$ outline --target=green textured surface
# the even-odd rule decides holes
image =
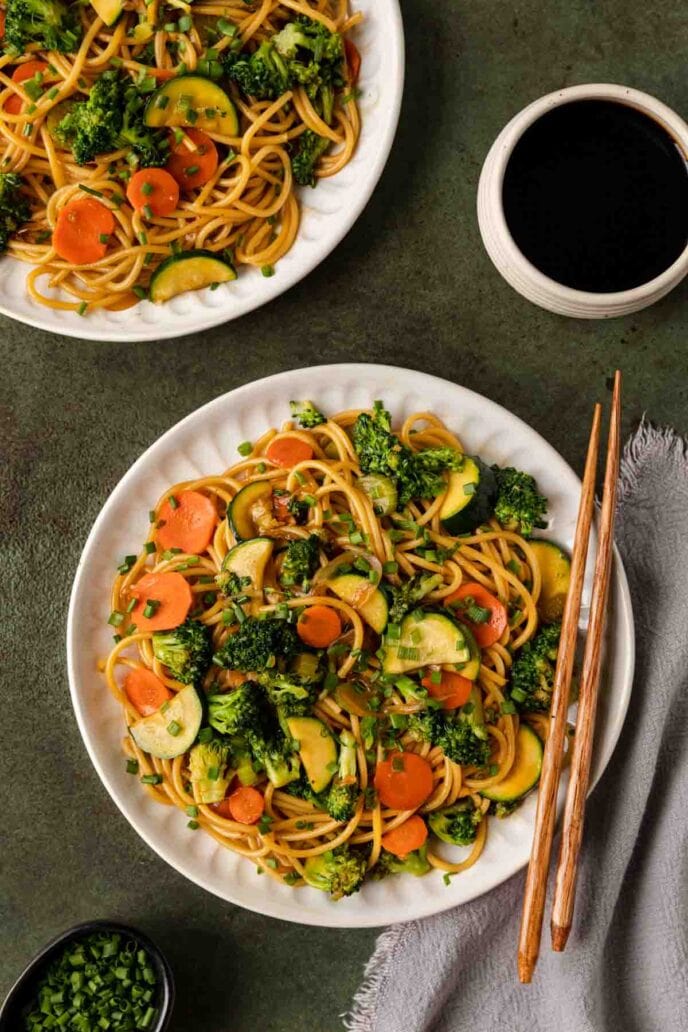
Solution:
[[[324,361],[375,360],[425,369],[480,391],[526,419],[580,469],[592,402],[604,394],[605,379],[617,363],[625,373],[625,431],[646,411],[654,419],[688,431],[685,345],[688,338],[688,288],[684,285],[659,305],[627,319],[605,323],[571,322],[538,310],[516,295],[495,273],[480,244],[473,206],[480,166],[493,137],[517,110],[542,93],[581,81],[615,81],[645,89],[687,114],[688,91],[685,67],[688,21],[674,2],[524,0],[515,4],[486,0],[471,5],[404,0],[409,68],[401,124],[392,156],[375,197],[342,246],[306,281],[260,312],[195,338],[139,346],[61,340],[0,318],[4,400],[0,433],[10,458],[0,495],[5,603],[3,658],[3,817],[0,991],[7,987],[30,954],[55,932],[81,919],[107,915],[140,924],[168,951],[178,977],[179,1001],[173,1032],[329,1032],[336,1029],[374,941],[374,932],[306,929],[251,915],[203,893],[157,859],[116,811],[85,755],[68,702],[64,657],[64,628],[69,587],[87,531],[115,483],[141,451],[181,417],[218,394],[259,376]]]

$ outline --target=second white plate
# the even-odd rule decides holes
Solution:
[[[467,901],[499,885],[528,861],[535,808],[534,795],[509,819],[491,822],[487,845],[478,863],[445,886],[439,873],[424,877],[400,876],[368,884],[356,896],[334,903],[324,894],[309,888],[294,890],[257,875],[252,864],[218,845],[210,836],[188,830],[183,812],[151,802],[134,777],[127,775],[120,745],[124,729],[122,714],[97,670],[97,661],[109,652],[112,629],[107,626],[110,587],[118,560],[136,550],[147,534],[149,507],[170,484],[222,470],[236,460],[236,446],[287,419],[289,398],[310,398],[326,412],[369,406],[375,398],[383,398],[397,424],[412,411],[432,410],[456,431],[468,449],[488,461],[522,468],[534,475],[551,505],[548,535],[570,548],[573,539],[580,488],[579,480],[558,453],[527,425],[499,405],[465,388],[416,371],[376,365],[349,364],[290,371],[238,388],[194,412],[161,437],[127,472],[104,506],[86,543],[75,578],[69,613],[67,644],[70,685],[77,721],[93,764],[117,806],[145,841],[184,876],[229,902],[278,918],[323,926],[375,926],[427,916]],[[629,702],[634,662],[634,637],[630,599],[624,571],[617,555],[614,571],[604,681],[601,694],[593,772],[595,782],[606,767],[618,738]]]

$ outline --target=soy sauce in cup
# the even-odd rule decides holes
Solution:
[[[503,173],[502,205],[508,231],[520,252],[541,273],[567,288],[601,294],[633,290],[661,275],[678,259],[688,246],[688,174],[685,157],[674,138],[657,120],[630,104],[608,99],[575,99],[551,108],[529,125],[516,141]]]

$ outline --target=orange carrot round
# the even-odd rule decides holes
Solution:
[[[218,151],[211,137],[199,129],[185,128],[185,134],[195,146],[196,150],[190,150],[183,139],[179,144],[172,136],[170,155],[166,163],[166,170],[173,176],[182,192],[198,188],[206,184],[215,174],[218,164]]]
[[[134,209],[149,216],[168,216],[177,209],[179,201],[179,187],[175,178],[167,171],[161,168],[146,168],[138,171],[132,176],[127,187],[127,198]]]
[[[39,73],[43,74],[48,70],[48,66],[45,62],[38,60],[31,60],[16,67],[12,75],[12,80],[17,83],[22,83],[32,78]],[[23,102],[22,98],[16,93],[9,97],[4,106],[4,110],[8,113],[15,115],[21,113]],[[4,34],[4,10],[2,13],[3,25],[0,39]]]
[[[211,500],[200,492],[185,491],[176,496],[169,496],[158,511],[158,518],[162,525],[156,530],[156,540],[162,549],[180,548],[183,552],[194,555],[205,551],[212,539],[218,519],[216,510]]]
[[[250,786],[242,786],[235,789],[226,799],[230,816],[236,821],[243,824],[252,825],[259,821],[265,809],[264,798],[261,792]]]
[[[124,690],[129,700],[142,716],[146,716],[155,712],[162,706],[164,702],[171,698],[172,694],[154,672],[145,667],[139,667],[128,672],[124,681]]]
[[[192,593],[189,584],[181,574],[176,572],[146,573],[131,589],[131,594],[139,600],[129,616],[138,631],[151,631],[173,629],[185,621],[192,604]],[[147,606],[154,611],[148,616],[143,616]]]
[[[4,9],[0,9],[0,39],[4,38],[5,30],[5,25],[6,17]]]
[[[441,670],[441,681],[437,682],[432,680],[432,676],[428,674],[423,678],[421,683],[426,687],[430,696],[441,702],[443,709],[455,709],[461,707],[468,701],[473,685],[469,679],[453,671]]]
[[[273,439],[269,444],[264,456],[275,465],[285,468],[290,468],[313,457],[313,450],[307,443],[298,438],[285,436]]]
[[[339,636],[342,630],[341,621],[338,613],[334,608],[324,605],[313,605],[304,610],[297,623],[297,634],[305,644],[315,648],[325,648],[332,644]]]
[[[465,624],[472,632],[478,645],[482,648],[486,648],[498,641],[507,626],[508,616],[506,608],[501,601],[480,584],[476,582],[467,582],[445,599],[445,604],[449,606],[458,619]],[[478,608],[489,610],[489,615],[484,622],[475,622],[470,619],[467,610],[471,599]]]
[[[384,834],[381,840],[383,848],[389,852],[403,859],[411,852],[421,848],[427,839],[428,835],[427,827],[424,820],[419,815],[414,815],[397,827]]]
[[[355,85],[359,77],[361,64],[361,55],[354,43],[347,37],[344,41],[344,46],[347,71],[347,78],[350,85]]]
[[[429,762],[417,754],[409,752],[394,752],[378,764],[375,771],[374,782],[379,798],[383,805],[396,810],[414,810],[423,804],[433,791],[432,767]]]
[[[55,249],[59,256],[69,263],[76,265],[90,264],[98,261],[105,256],[109,238],[115,227],[115,220],[111,210],[91,196],[69,202],[59,213],[52,240]]]

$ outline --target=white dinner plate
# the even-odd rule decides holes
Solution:
[[[257,877],[253,864],[217,844],[209,835],[187,830],[184,812],[152,802],[135,779],[126,773],[121,747],[124,719],[96,667],[110,649],[112,628],[107,625],[112,577],[122,556],[137,551],[147,535],[149,508],[170,484],[221,471],[236,461],[238,444],[289,418],[289,399],[310,398],[327,413],[369,405],[380,397],[391,411],[396,426],[412,411],[432,410],[459,435],[468,451],[480,454],[486,461],[519,467],[533,474],[550,503],[550,524],[546,535],[571,548],[581,482],[558,453],[531,428],[497,404],[465,388],[416,371],[376,365],[342,364],[290,371],[248,384],[220,397],[185,418],[151,446],[123,477],[103,508],[87,540],[73,585],[67,632],[68,665],[72,699],[79,727],[96,770],[118,807],[144,840],[180,873],[225,900],[277,918],[325,926],[375,926],[429,915],[465,902],[497,886],[524,865],[529,857],[535,807],[534,795],[508,819],[490,822],[487,845],[478,863],[445,885],[439,872],[422,877],[398,876],[365,885],[358,894],[337,902],[311,888],[292,889],[266,877]],[[630,695],[634,662],[634,636],[630,598],[624,571],[616,555],[604,677],[601,693],[593,771],[595,782],[608,763],[622,727]],[[583,601],[586,614],[590,583]]]
[[[364,21],[352,31],[352,38],[361,52],[360,95],[361,135],[352,161],[335,176],[320,181],[315,189],[300,189],[302,221],[292,249],[276,265],[273,277],[264,277],[258,269],[241,266],[237,280],[212,291],[208,289],[182,294],[160,306],[145,300],[124,311],[113,312],[97,309],[83,317],[74,312],[55,310],[33,302],[26,289],[25,278],[31,266],[10,257],[0,260],[0,311],[16,320],[53,332],[82,339],[124,341],[153,340],[176,337],[213,327],[252,311],[285,292],[315,268],[331,252],[351,228],[372,195],[387,160],[398,122],[404,79],[404,46],[402,20],[398,0],[352,0],[352,9],[364,13]]]

